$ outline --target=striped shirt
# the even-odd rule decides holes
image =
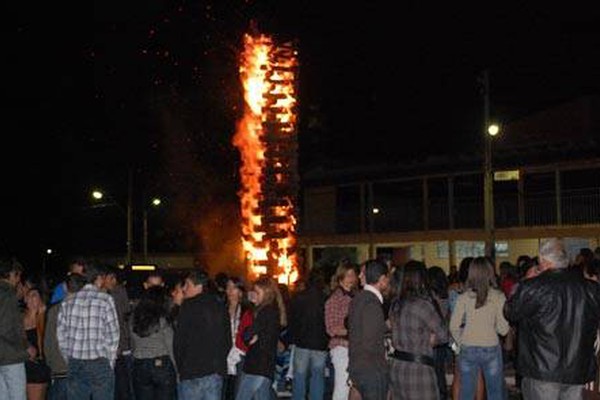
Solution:
[[[63,302],[59,311],[57,327],[57,335],[60,351],[65,359],[92,360],[106,357],[112,365],[116,358],[120,335],[118,319],[114,301],[110,295],[99,290],[95,285],[87,284],[84,288]]]

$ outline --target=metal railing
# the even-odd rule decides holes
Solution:
[[[423,204],[422,198],[416,197],[395,198],[391,197],[373,199],[378,208],[378,213],[373,216],[371,208],[365,210],[365,226],[361,226],[360,209],[357,201],[352,204],[337,204],[335,233],[356,233],[369,231],[369,218],[373,218],[372,228],[374,232],[401,232],[434,229],[439,230],[455,228],[460,229],[474,229],[483,228],[483,199],[479,197],[454,197],[451,211],[448,198],[429,198],[427,204]],[[498,194],[494,199],[495,227],[502,228],[525,226],[572,225],[600,223],[600,188],[591,188],[587,189],[569,190],[562,191],[559,202],[554,192],[527,193],[519,199],[518,194]],[[320,233],[307,231],[304,233]],[[560,214],[557,210],[560,205]]]

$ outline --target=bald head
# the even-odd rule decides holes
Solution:
[[[569,263],[568,255],[567,254],[562,241],[556,238],[553,238],[543,241],[540,246],[539,253],[540,266],[542,270],[555,269],[563,269],[568,267]]]

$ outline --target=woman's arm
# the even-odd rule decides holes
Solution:
[[[450,323],[450,332],[454,341],[460,344],[461,339],[461,326],[466,312],[465,307],[464,296],[459,296],[451,316]]]

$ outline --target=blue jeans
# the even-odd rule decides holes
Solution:
[[[68,399],[89,399],[90,397],[94,400],[114,400],[114,394],[115,384],[114,371],[106,357],[94,360],[81,360],[69,358],[68,363],[67,393]]]
[[[240,383],[236,397],[236,400],[271,400],[272,396],[271,387],[272,381],[264,376],[248,374],[243,373],[241,377]]]
[[[164,356],[150,359],[135,359],[133,363],[133,386],[135,390],[135,400],[167,399],[174,400],[177,396],[176,386],[177,380],[175,369],[172,362],[168,356]]]
[[[63,378],[54,378],[51,383],[48,393],[48,400],[67,400],[67,377]]]
[[[487,396],[487,400],[502,400],[505,398],[504,391],[505,387],[502,354],[501,346],[486,347],[468,346],[462,346],[459,358],[459,368],[461,383],[459,400],[472,400],[475,396],[478,372],[481,368],[484,377]]]
[[[322,400],[324,396],[325,377],[324,375],[327,352],[325,351],[312,350],[296,347],[294,351],[293,364],[293,389],[292,400],[305,400],[308,391],[310,400]],[[307,391],[307,381],[310,374],[309,387]]]
[[[120,356],[116,359],[115,368],[115,400],[131,400],[135,399],[133,389],[133,379],[132,375],[133,367],[133,356],[129,354]]]
[[[26,400],[26,376],[24,363],[20,363],[18,364],[13,364],[0,366],[0,393],[3,393],[3,399],[12,400]]]
[[[181,380],[179,393],[180,399],[178,400],[221,400],[222,389],[223,385],[223,377],[217,373],[200,378]]]

